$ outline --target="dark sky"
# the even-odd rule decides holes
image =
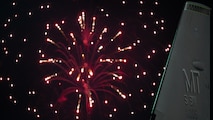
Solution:
[[[143,0],[144,5],[139,5],[139,0],[126,0],[125,5],[122,5],[122,0],[65,0],[62,2],[58,0],[54,1],[22,0],[2,0],[0,3],[0,120],[7,120],[17,119],[28,120],[45,120],[49,119],[60,120],[74,119],[73,110],[77,102],[68,104],[69,102],[59,108],[60,114],[55,114],[48,108],[49,102],[55,101],[63,89],[57,89],[53,86],[47,86],[42,81],[47,74],[51,74],[55,68],[50,66],[41,67],[38,63],[41,54],[37,53],[39,49],[46,50],[49,56],[55,56],[54,51],[54,46],[49,48],[44,41],[45,38],[44,33],[47,23],[52,24],[66,19],[67,25],[63,28],[66,35],[70,31],[79,32],[79,27],[76,23],[77,17],[83,10],[89,16],[98,16],[101,20],[97,22],[97,28],[100,32],[104,26],[109,27],[108,37],[115,35],[120,28],[123,32],[120,41],[114,43],[110,49],[106,50],[103,54],[112,57],[124,57],[133,63],[127,65],[122,70],[127,73],[127,79],[124,81],[128,88],[118,85],[130,98],[126,101],[119,98],[114,100],[111,96],[99,93],[100,101],[111,100],[110,104],[105,107],[101,106],[102,112],[99,112],[100,108],[96,107],[91,116],[92,119],[110,119],[117,120],[124,119],[145,120],[149,119],[151,107],[155,96],[154,95],[157,91],[160,79],[159,73],[162,73],[162,69],[166,62],[168,54],[165,50],[171,44],[176,31],[185,2],[185,0],[173,0],[169,1],[163,0],[157,0],[161,4],[153,6],[154,0]],[[126,54],[110,55],[116,45],[127,46],[138,39],[142,40],[142,45],[135,49],[136,52],[126,52]],[[64,37],[55,29],[51,29],[50,34],[53,38],[61,40]],[[202,3],[212,8],[212,1],[208,0],[193,0]],[[138,62],[138,71],[130,65]],[[85,109],[82,108],[82,112],[79,118],[84,118]],[[126,23],[125,27],[121,27],[117,24],[122,22]],[[71,95],[71,100],[75,101],[76,96]],[[150,11],[154,11],[154,16],[149,15]],[[164,30],[160,30],[159,24],[163,26]],[[144,12],[142,16],[138,15],[140,11]],[[104,12],[100,12],[100,8],[104,8]],[[26,111],[28,106],[30,106],[30,110]],[[160,22],[157,25],[152,22]],[[37,95],[31,95],[35,91]],[[109,13],[109,17],[104,16]],[[138,75],[143,77],[133,77]],[[144,29],[145,24],[148,28]],[[157,34],[153,35],[156,30]],[[46,7],[50,4],[50,8]],[[33,111],[34,107],[37,110]],[[44,8],[40,9],[42,5]],[[157,51],[156,54],[153,50]],[[86,49],[86,47],[81,49]],[[151,58],[146,58],[151,56]]]

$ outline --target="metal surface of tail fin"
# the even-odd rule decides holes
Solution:
[[[151,120],[210,120],[210,8],[202,4],[194,2],[186,2],[185,6],[180,19],[178,28],[173,42],[171,51],[170,51],[166,65],[166,68],[162,77],[156,97],[153,106],[152,111],[152,115]]]

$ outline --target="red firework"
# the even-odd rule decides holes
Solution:
[[[45,32],[46,42],[54,46],[54,50],[50,52],[54,52],[53,57],[46,57],[42,50],[38,50],[41,55],[40,64],[46,64],[57,67],[58,71],[49,75],[44,78],[44,81],[49,84],[54,81],[58,81],[58,86],[63,86],[62,83],[65,84],[59,97],[56,103],[62,103],[67,101],[70,94],[74,94],[77,96],[76,115],[76,119],[80,119],[79,115],[82,110],[86,108],[86,113],[87,119],[90,119],[92,113],[93,107],[95,103],[100,103],[99,98],[101,97],[98,93],[104,94],[108,94],[125,99],[127,97],[124,93],[120,88],[120,84],[123,84],[123,80],[126,74],[124,70],[121,69],[121,66],[127,62],[127,59],[123,57],[119,57],[121,53],[130,50],[141,42],[138,40],[127,47],[123,47],[117,46],[116,48],[112,48],[115,47],[114,43],[118,37],[122,35],[122,31],[119,31],[112,36],[111,39],[104,37],[108,30],[105,26],[101,30],[96,32],[96,17],[91,17],[93,19],[86,21],[86,16],[84,11],[78,18],[78,22],[80,27],[80,37],[75,35],[73,32],[69,33],[64,32],[61,26],[66,22],[62,21],[60,24],[56,23],[55,26],[62,35],[64,40],[60,41],[56,41],[49,37],[48,32]],[[51,28],[50,24],[46,24],[46,29],[47,31]],[[88,21],[92,24],[88,24],[87,25]],[[115,50],[112,52],[110,51]]]

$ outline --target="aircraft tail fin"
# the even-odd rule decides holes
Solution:
[[[152,115],[151,120],[210,120],[210,13],[211,9],[203,4],[188,1],[186,3],[180,19],[178,28],[173,42],[171,51],[170,51],[166,65],[166,68],[163,74],[152,110]]]

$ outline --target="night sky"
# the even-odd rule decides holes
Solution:
[[[62,120],[87,119],[98,120],[102,119],[123,120],[148,120],[150,117],[150,113],[158,87],[171,46],[185,2],[185,0],[174,0],[170,1],[156,0],[65,0],[61,1],[57,0],[53,2],[49,0],[3,0],[0,5],[0,120],[7,120],[17,119],[28,120]],[[99,79],[92,84],[91,80],[98,75],[102,76],[106,75],[106,79]],[[68,84],[65,80],[60,79],[60,75],[70,81],[77,84],[77,86]],[[69,55],[78,63],[77,67],[70,61],[68,61]],[[210,1],[199,0],[205,5],[212,7]],[[60,64],[63,68],[65,63],[73,67],[59,70]],[[71,88],[68,95],[63,96],[65,90],[70,87]],[[63,62],[56,66],[57,60],[62,58]],[[78,21],[79,16],[83,17],[85,13],[85,20]],[[70,53],[65,56],[60,54],[60,50],[64,53]],[[93,32],[91,32],[93,27],[92,22],[95,23]],[[88,108],[87,102],[93,106]],[[103,32],[104,28],[107,28],[107,32]],[[80,84],[77,76],[80,75]],[[90,96],[93,101],[87,100]],[[75,37],[70,36],[71,31]],[[96,70],[97,65],[102,66]],[[71,41],[68,45],[66,40]],[[94,47],[97,42],[98,48]],[[95,60],[98,60],[96,67]],[[101,35],[104,39],[99,39]],[[92,55],[95,59],[90,59]],[[86,29],[80,25],[86,26]],[[80,107],[78,112],[78,104]],[[95,17],[95,22],[92,18]],[[54,60],[49,60],[54,57]],[[57,47],[61,45],[64,47]],[[70,91],[75,90],[75,92]]]

